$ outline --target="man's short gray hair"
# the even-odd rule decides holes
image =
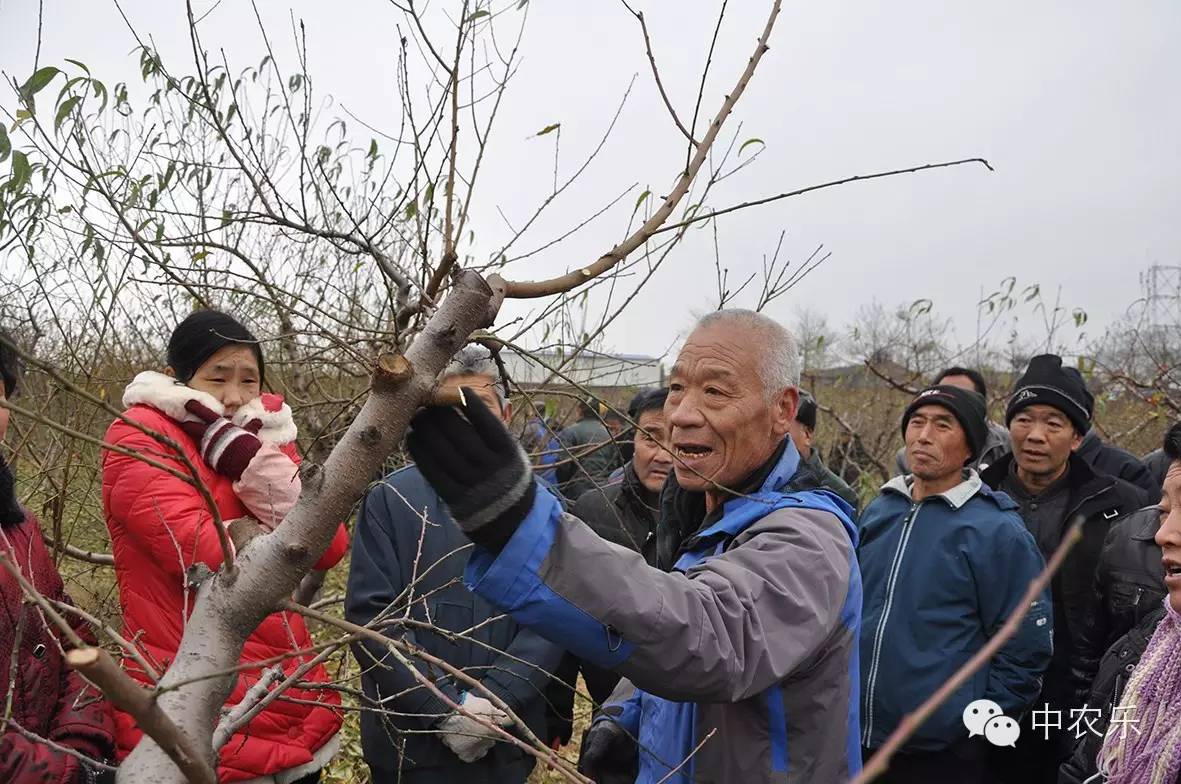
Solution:
[[[792,333],[778,322],[760,313],[744,309],[727,309],[710,313],[698,320],[695,329],[711,326],[733,325],[755,332],[759,339],[750,344],[760,348],[760,374],[768,399],[773,399],[787,388],[799,386],[801,371],[801,359],[797,343]]]
[[[468,345],[455,354],[450,362],[441,375],[440,380],[445,381],[456,376],[473,375],[489,377],[502,405],[507,401],[507,390],[505,382],[491,353],[486,347],[479,345]]]

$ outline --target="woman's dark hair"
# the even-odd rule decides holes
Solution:
[[[1165,454],[1169,459],[1170,463],[1181,459],[1181,421],[1170,427],[1164,438],[1162,447]]]
[[[967,376],[972,382],[976,391],[987,400],[987,389],[985,381],[981,373],[974,369],[956,366],[944,369],[933,379],[932,386],[941,384],[946,377],[953,376]]]
[[[3,381],[6,398],[12,399],[16,394],[23,372],[22,364],[15,348],[15,342],[10,334],[0,327],[0,377]]]
[[[213,354],[227,345],[245,345],[251,348],[256,358],[259,370],[259,383],[263,382],[264,362],[259,342],[247,328],[228,314],[214,310],[201,310],[191,314],[174,329],[168,344],[167,361],[180,381],[187,383]]]

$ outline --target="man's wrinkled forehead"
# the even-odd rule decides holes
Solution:
[[[683,375],[689,373],[706,373],[719,376],[726,375],[743,376],[755,367],[758,348],[751,331],[731,324],[701,326],[693,331],[685,342],[671,371],[673,375]]]

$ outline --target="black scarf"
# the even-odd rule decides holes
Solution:
[[[680,487],[674,472],[669,475],[661,494],[661,518],[657,528],[657,566],[668,572],[698,532],[708,527],[721,518],[724,510],[722,504],[707,514],[705,492],[689,491]],[[789,440],[784,438],[769,459],[737,485],[738,495],[749,495],[758,492],[781,460]]]
[[[0,454],[0,526],[6,527],[16,525],[24,521],[25,515],[16,499],[15,488],[15,479],[7,463]]]

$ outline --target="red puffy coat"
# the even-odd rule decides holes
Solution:
[[[100,761],[109,760],[114,750],[114,729],[110,706],[98,691],[65,665],[61,649],[70,645],[56,627],[47,627],[35,603],[26,603],[20,585],[7,569],[0,568],[0,712],[12,690],[12,721],[24,729]],[[9,725],[0,736],[0,781],[10,784],[39,784],[50,781],[69,784],[86,781],[80,759],[27,738]],[[61,579],[43,543],[37,522],[28,516],[22,523],[0,526],[0,549],[45,598],[68,602]],[[75,615],[62,614],[87,643],[94,644],[94,637],[88,626]],[[12,656],[18,625],[21,629],[15,684],[9,682]]]
[[[202,562],[217,571],[223,560],[211,517],[197,489],[166,472],[127,455],[103,451],[103,503],[112,542],[126,638],[137,639],[146,656],[163,670],[175,655],[194,598],[185,588],[184,572],[191,564]],[[340,731],[339,697],[334,691],[291,689],[271,703],[221,748],[218,776],[222,782],[241,781],[311,764],[313,755]],[[223,523],[249,514],[229,479],[216,473],[202,461],[196,445],[173,418],[148,405],[132,405],[124,415],[180,444],[216,503]],[[313,644],[301,615],[283,612],[269,615],[245,643],[241,663],[269,659]],[[104,440],[187,472],[184,463],[167,447],[120,419],[110,426]],[[140,739],[141,733],[130,716],[116,711],[118,750],[122,760]],[[326,569],[339,562],[348,548],[347,534],[342,525],[315,569]],[[241,672],[227,704],[236,704],[258,680],[261,668]],[[315,654],[285,658],[282,667],[288,675]],[[324,668],[318,665],[302,677],[305,681],[328,682]],[[293,442],[279,448],[296,463],[299,459]],[[148,677],[127,661],[128,672],[145,683]]]

